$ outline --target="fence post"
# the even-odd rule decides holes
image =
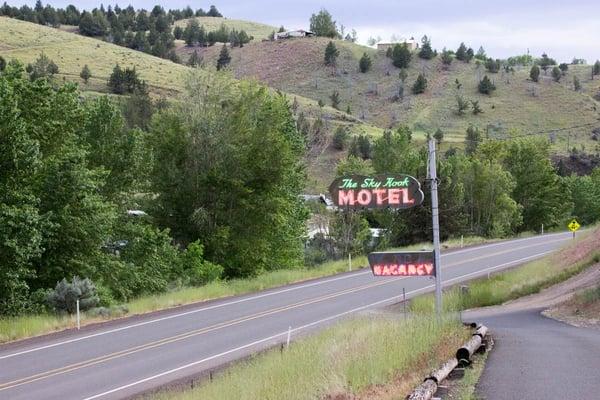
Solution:
[[[76,315],[77,323],[77,329],[80,330],[80,302],[78,298],[76,301],[76,311],[77,317]]]

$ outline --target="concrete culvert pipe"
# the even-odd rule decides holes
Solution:
[[[480,326],[473,335],[470,340],[461,347],[456,353],[456,358],[459,362],[463,360],[470,361],[471,357],[482,345],[482,341],[487,333],[488,329],[484,326]]]

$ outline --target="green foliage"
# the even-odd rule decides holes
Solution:
[[[452,52],[444,48],[442,51],[441,58],[442,62],[445,66],[449,66],[452,63],[453,59]]]
[[[379,138],[375,140],[373,148],[373,167],[379,173],[413,173],[417,170],[420,158],[418,154],[413,151],[411,140],[412,140],[412,133],[408,127],[401,127],[394,131],[387,131]]]
[[[182,37],[184,40],[187,46],[192,46],[197,44],[201,45],[205,44],[207,40],[206,33],[203,27],[201,27],[196,19],[190,19],[182,33]]]
[[[472,111],[474,115],[479,115],[477,114],[483,113],[483,111],[479,105],[479,101],[477,100],[471,100]]]
[[[333,240],[338,255],[343,257],[349,254],[358,255],[368,252],[371,235],[368,222],[364,216],[360,213],[342,212],[337,212],[334,217],[330,229],[330,236]]]
[[[495,60],[491,58],[488,58],[485,62],[485,66],[489,73],[498,73],[501,67],[501,60],[497,59]]]
[[[1,55],[0,58],[0,72],[3,72],[5,70],[6,66],[6,61]]]
[[[572,206],[565,198],[565,189],[551,163],[550,158],[550,148],[547,140],[531,138],[521,138],[507,143],[506,156],[504,160],[505,167],[512,175],[516,184],[512,196],[523,209],[523,224],[519,229],[524,230],[539,230],[542,224],[547,227],[557,226],[567,215]]]
[[[422,44],[420,50],[418,54],[420,58],[429,60],[435,57],[436,56],[436,52],[432,49],[431,45],[431,41],[426,35],[421,39]]]
[[[465,146],[465,155],[473,155],[476,151],[482,138],[480,130],[472,125],[470,125],[466,131]]]
[[[189,280],[189,284],[196,286],[201,286],[217,280],[222,277],[224,270],[221,266],[204,260],[204,249],[198,240],[189,244],[185,252],[181,253],[181,276],[186,276]]]
[[[412,55],[406,43],[401,44],[396,44],[393,48],[392,53],[392,57],[393,65],[398,68],[408,68],[412,57]]]
[[[224,44],[220,52],[216,67],[218,71],[228,66],[231,60],[231,57],[228,50],[226,45]]]
[[[442,128],[438,128],[434,134],[433,136],[439,146],[442,142],[444,137],[444,132],[440,129]]]
[[[580,81],[578,77],[574,75],[573,78],[573,87],[575,91],[580,91],[582,89]]]
[[[568,71],[568,64],[564,63],[561,63],[559,66],[559,68],[563,75]]]
[[[86,36],[98,37],[99,36],[105,36],[108,32],[109,25],[106,17],[103,13],[96,9],[92,13],[85,11],[82,13],[81,18],[79,24],[79,32]]]
[[[27,71],[32,81],[38,79],[51,78],[59,72],[58,66],[42,52],[33,64],[29,64],[27,67]]]
[[[71,282],[64,279],[57,283],[55,288],[48,294],[47,301],[50,307],[59,312],[66,312],[73,315],[77,310],[77,300],[79,300],[79,308],[81,312],[86,311],[98,305],[100,301],[95,286],[89,278],[84,279],[74,276]]]
[[[339,162],[336,168],[336,175],[340,176],[357,174],[360,175],[369,175],[373,173],[373,169],[371,164],[369,160],[364,160],[362,157],[354,155],[349,155],[347,158]]]
[[[538,66],[539,65],[534,65],[531,67],[530,74],[530,78],[533,82],[537,82],[539,81],[540,69]]]
[[[488,58],[484,49],[483,46],[480,46],[480,47],[475,55],[475,57],[477,60],[486,61]]]
[[[330,41],[326,47],[324,55],[324,59],[325,65],[330,66],[335,66],[337,61],[337,57],[339,56],[339,51],[333,42],[334,41]]]
[[[466,45],[462,42],[458,48],[455,53],[455,56],[457,60],[468,62],[468,58],[467,49]]]
[[[337,150],[344,150],[346,147],[349,135],[347,130],[345,126],[340,125],[336,130],[333,137],[332,141],[333,147]]]
[[[600,60],[598,60],[593,64],[592,69],[592,76],[599,75],[600,75]]]
[[[331,104],[334,109],[339,109],[340,100],[340,96],[338,91],[336,89],[330,96]]]
[[[145,83],[139,79],[137,72],[135,67],[131,68],[127,67],[124,71],[118,64],[116,64],[109,78],[107,85],[112,93],[120,95],[127,93],[133,93],[136,89],[141,88],[145,91]]]
[[[485,75],[478,85],[478,89],[479,93],[490,95],[492,92],[496,90],[496,87],[492,82],[487,75]]]
[[[365,73],[369,71],[372,65],[372,60],[370,56],[365,52],[359,61],[359,68],[360,72]]]
[[[464,99],[465,98],[461,95],[457,95],[456,97],[457,107],[457,111],[458,115],[464,115],[465,111],[468,109],[469,105],[468,101]]]
[[[545,74],[549,67],[557,64],[555,60],[551,58],[545,53],[543,53],[541,58],[537,60],[536,61],[536,62],[544,72]]]
[[[261,271],[295,267],[301,262],[305,214],[299,195],[303,187],[304,173],[300,163],[304,147],[286,99],[254,84],[244,83],[234,90],[227,77],[209,76],[197,73],[190,76],[187,93],[180,103],[171,109],[162,111],[153,118],[151,142],[154,156],[154,168],[151,174],[153,192],[157,194],[153,213],[161,225],[169,228],[183,244],[199,240],[204,247],[208,259],[224,266],[226,277],[257,275]]]
[[[562,73],[559,67],[555,66],[554,66],[552,70],[552,76],[555,82],[559,82],[562,76]]]
[[[420,94],[424,93],[427,88],[427,84],[428,84],[427,80],[424,75],[420,73],[412,87],[412,90],[413,94]]]
[[[187,63],[186,64],[191,67],[197,67],[201,65],[203,60],[196,50],[194,50],[194,51],[187,61]]]
[[[564,182],[568,188],[571,196],[571,200],[574,204],[572,215],[576,217],[581,224],[588,225],[600,220],[600,168],[596,168],[591,175],[585,176],[579,176],[575,175],[564,178]]]
[[[80,77],[84,80],[84,83],[87,84],[92,75],[91,71],[87,64],[85,64],[80,73]]]
[[[315,35],[320,36],[332,38],[336,38],[340,35],[337,30],[336,23],[333,19],[330,13],[326,9],[322,9],[316,14],[312,14],[310,21],[310,29]]]

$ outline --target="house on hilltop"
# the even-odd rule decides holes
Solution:
[[[274,40],[278,40],[285,39],[301,37],[309,37],[314,36],[314,33],[309,31],[301,30],[294,30],[282,32],[275,33],[274,38]]]
[[[381,42],[377,43],[377,49],[380,51],[386,52],[389,48],[393,48],[396,44],[406,44],[409,50],[413,51],[419,49],[419,42],[412,37],[409,39],[401,39],[400,41],[390,42]]]

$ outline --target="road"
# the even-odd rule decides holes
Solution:
[[[513,400],[517,399],[540,400],[590,399],[600,398],[600,382],[597,377],[600,366],[600,330],[573,326],[542,316],[542,311],[569,298],[574,292],[583,288],[595,286],[600,278],[600,267],[594,267],[564,282],[541,292],[501,306],[469,311],[463,314],[464,320],[475,320],[488,326],[493,333],[495,343],[477,387],[478,398],[489,400]]]
[[[392,304],[401,299],[403,287],[408,298],[434,290],[434,281],[427,277],[405,278],[374,278],[368,269],[231,298],[196,305],[94,327],[0,347],[0,400],[63,400],[122,399],[174,381],[198,374],[286,340],[289,326],[293,337],[359,311]],[[444,285],[453,284],[517,265],[557,250],[571,238],[569,232],[501,242],[442,253]]]

